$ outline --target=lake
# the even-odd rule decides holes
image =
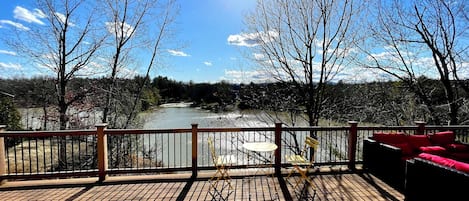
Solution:
[[[147,129],[166,129],[191,128],[191,124],[196,123],[199,128],[248,127],[274,127],[275,117],[281,114],[270,114],[260,110],[250,110],[221,112],[217,113],[197,108],[188,107],[191,103],[174,103],[162,105],[150,111],[139,113],[140,128]],[[191,146],[191,138],[190,134],[167,135],[145,135],[145,146],[155,148],[158,154],[157,158],[162,161],[165,166],[174,167],[181,165],[186,166],[190,164]],[[39,108],[32,108],[28,109],[21,109],[23,120],[23,124],[32,129],[41,129],[42,110]],[[89,125],[90,129],[94,129],[94,125],[100,122],[100,112],[95,112],[89,113],[78,113],[71,118],[78,124]],[[226,142],[219,146],[232,145],[234,139],[225,139],[227,135],[217,135],[217,140]],[[226,152],[234,151],[241,147],[217,147],[217,149]],[[202,154],[199,160],[202,164],[208,164],[208,154]],[[57,123],[48,122],[48,126],[54,130],[58,129]],[[200,139],[199,149],[206,146],[206,139]],[[250,135],[246,140],[253,140],[254,135]],[[256,140],[261,139],[256,136]],[[205,134],[203,138],[208,137]]]
[[[153,111],[141,114],[140,119],[144,121],[143,129],[164,129],[187,128],[191,128],[191,124],[196,123],[199,128],[220,127],[273,127],[274,124],[270,117],[261,111],[235,111],[215,113],[198,108],[187,107],[185,104],[170,104],[164,105]],[[154,147],[159,147],[161,153],[167,153],[157,157],[162,159],[163,165],[171,167],[189,165],[190,161],[186,158],[191,155],[191,134],[180,134],[156,138],[155,140],[146,141]],[[200,163],[207,164],[209,159],[207,154],[201,154],[199,159]],[[218,147],[225,152],[235,151],[227,147]],[[204,141],[199,143],[199,149],[206,146]],[[219,137],[219,140],[225,141],[224,137]]]
[[[244,111],[242,112],[238,111],[224,112],[216,113],[198,108],[187,107],[185,104],[169,104],[167,105],[163,105],[157,109],[149,113],[144,113],[139,117],[144,121],[143,128],[146,129],[191,128],[191,124],[196,123],[200,127],[257,127],[274,126],[273,121],[269,122],[269,118],[261,111]]]

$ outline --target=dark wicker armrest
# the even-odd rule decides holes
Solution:
[[[459,200],[464,197],[467,197],[467,192],[455,190],[469,185],[469,174],[450,167],[444,166],[431,161],[419,158],[415,158],[412,160],[407,160],[406,165],[406,180],[405,191],[406,201],[421,200]]]
[[[375,168],[377,164],[376,165],[377,153],[379,147],[379,143],[372,139],[368,138],[363,141],[363,162],[364,168],[369,169],[373,169]]]
[[[364,166],[366,170],[384,181],[399,190],[403,190],[404,186],[405,168],[402,159],[402,152],[400,148],[387,144],[377,142],[371,139],[365,140],[363,145],[364,147],[363,157]]]
[[[402,154],[402,150],[399,148],[395,146],[388,144],[381,143],[381,144],[386,151],[395,152],[397,154]]]

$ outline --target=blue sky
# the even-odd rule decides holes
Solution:
[[[245,57],[249,46],[252,47],[255,35],[245,32],[244,19],[245,14],[255,9],[257,0],[178,0],[179,12],[173,25],[175,34],[171,42],[165,45],[163,63],[151,72],[150,77],[165,76],[178,81],[188,82],[192,81],[197,83],[206,82],[218,82],[223,80],[233,83],[263,82],[271,81],[271,77]],[[42,25],[45,14],[36,8],[33,0],[2,0],[0,4],[0,35],[6,36],[16,29],[25,33],[29,26]],[[0,39],[0,78],[13,78],[39,76],[45,75],[54,76],[53,72],[26,61],[25,56],[8,47]],[[378,79],[385,80],[390,79],[388,74],[359,67],[355,65],[348,65],[335,76],[333,81],[343,80],[351,82],[374,81]],[[428,54],[413,62],[421,67],[421,74],[431,77],[437,74],[432,67],[432,59]],[[375,56],[381,60],[392,58],[385,45],[374,52]],[[123,74],[127,76],[138,74],[144,75],[145,69],[132,69],[128,68]],[[138,55],[138,60],[146,60],[150,55]],[[466,77],[469,73],[462,73],[461,76]],[[251,53],[250,57],[254,58],[256,54]],[[146,63],[134,65],[146,66]],[[468,69],[466,62],[463,69]],[[90,64],[89,70],[94,70]]]
[[[250,70],[250,65],[241,53],[242,46],[230,45],[228,39],[230,35],[236,35],[242,33],[244,26],[243,24],[244,14],[250,10],[254,9],[256,0],[186,0],[184,1],[177,1],[181,9],[174,25],[176,34],[173,38],[175,49],[167,49],[169,54],[164,58],[164,68],[158,68],[151,73],[153,77],[158,75],[165,76],[179,81],[210,82],[216,82],[222,80],[226,80],[234,82],[240,81],[239,72]],[[44,74],[48,72],[42,72],[26,63],[15,51],[10,49],[0,40],[0,77],[6,78],[25,77]],[[27,26],[32,23],[26,16],[21,17],[18,13],[18,9],[25,9],[32,13],[36,12],[33,0],[24,0],[20,1],[12,0],[2,0],[0,4],[0,31],[3,35],[7,31],[16,26]]]

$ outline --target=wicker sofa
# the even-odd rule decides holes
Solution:
[[[366,171],[370,173],[379,178],[391,186],[397,189],[402,191],[404,188],[405,166],[402,165],[401,158],[403,157],[402,150],[396,147],[389,144],[379,142],[373,139],[365,139],[363,143],[363,166]]]
[[[467,200],[468,192],[460,189],[469,186],[469,164],[460,162],[435,155],[424,153],[413,159],[406,161],[407,165],[406,169],[405,200],[408,201],[433,200]]]
[[[421,153],[427,153],[442,156],[451,159],[455,159],[459,161],[469,161],[469,145],[463,144],[456,141],[453,131],[446,131],[427,135],[410,135],[403,133],[374,133],[372,137],[364,140],[363,145],[363,163],[365,170],[379,178],[401,192],[405,190],[406,170],[406,161],[415,158]]]

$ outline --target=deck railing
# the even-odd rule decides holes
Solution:
[[[242,128],[200,128],[195,123],[191,128],[185,129],[106,129],[106,124],[96,125],[96,130],[64,131],[4,131],[0,125],[0,180],[17,179],[30,179],[52,177],[58,178],[67,177],[99,176],[100,180],[104,180],[107,175],[143,173],[154,173],[185,171],[191,171],[194,178],[200,170],[213,169],[210,158],[210,154],[207,142],[208,137],[213,138],[217,153],[234,155],[237,160],[234,168],[248,168],[259,163],[273,163],[276,173],[280,174],[281,168],[288,166],[283,156],[298,151],[303,145],[303,140],[306,135],[313,135],[318,139],[320,144],[314,155],[311,152],[310,157],[314,157],[316,165],[347,165],[351,170],[362,162],[362,143],[364,139],[370,136],[375,132],[403,132],[411,134],[425,134],[439,131],[452,130],[456,133],[457,140],[469,143],[469,126],[429,126],[422,122],[418,122],[415,126],[368,127],[359,126],[357,122],[349,122],[349,126],[335,127],[285,127],[279,123],[272,127]],[[242,144],[250,141],[265,141],[275,143],[280,148],[275,151],[273,158],[268,154],[249,157],[247,152],[242,148]]]

